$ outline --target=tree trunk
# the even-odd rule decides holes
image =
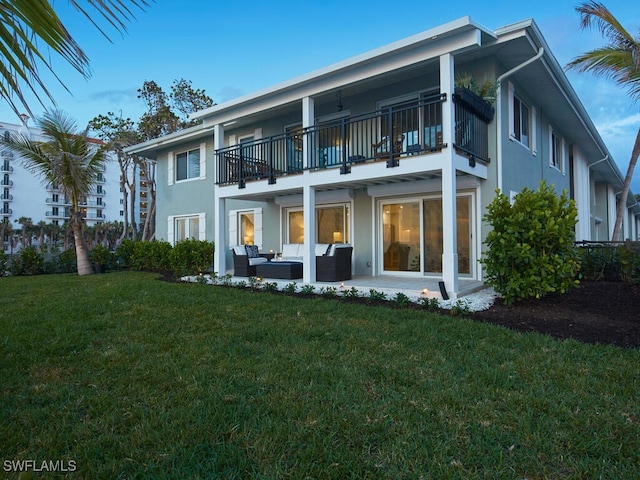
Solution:
[[[612,236],[612,241],[619,241],[623,240],[622,235],[622,223],[627,215],[627,200],[631,182],[636,164],[639,156],[640,156],[640,128],[637,134],[627,172],[623,185],[620,199],[617,206],[617,211],[616,220]]]
[[[77,271],[78,275],[87,275],[95,273],[89,259],[89,253],[84,239],[81,214],[78,212],[73,214],[72,227],[74,238],[77,263]]]

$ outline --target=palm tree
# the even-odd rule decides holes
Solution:
[[[621,24],[605,6],[598,2],[591,1],[582,3],[576,9],[580,16],[580,25],[583,30],[595,26],[608,41],[607,45],[597,49],[589,51],[573,59],[567,66],[582,72],[589,72],[611,78],[618,84],[628,89],[633,102],[640,100],[640,38],[635,38],[625,30]],[[627,209],[626,203],[635,166],[640,155],[640,128],[639,128],[632,152],[617,209],[616,220],[611,240],[620,240],[622,223]]]
[[[48,140],[44,142],[36,142],[21,136],[1,141],[20,156],[26,168],[33,173],[40,174],[47,183],[55,183],[59,185],[66,197],[71,203],[70,222],[73,233],[76,251],[78,274],[83,275],[93,273],[83,232],[85,222],[81,212],[80,199],[88,194],[108,158],[104,147],[95,148],[95,142],[90,142],[87,136],[87,130],[79,132],[74,120],[59,111],[46,112],[36,123]]]
[[[39,49],[39,45],[46,45],[86,78],[90,77],[89,59],[65,27],[54,10],[53,1],[41,0],[9,0],[1,2],[0,11],[0,98],[6,100],[14,112],[19,115],[21,110],[14,101],[15,96],[31,115],[31,111],[22,90],[22,83],[32,92],[39,102],[44,103],[40,96],[43,92],[48,99],[55,103],[40,74],[39,68],[42,64],[64,86],[54,70],[50,56]],[[84,16],[108,39],[105,33],[82,5],[84,3],[96,9],[102,18],[120,33],[127,31],[125,23],[135,18],[127,5],[132,5],[143,10],[152,0],[86,0],[82,2],[78,0],[69,0],[69,4],[77,11]]]

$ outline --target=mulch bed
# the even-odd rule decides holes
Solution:
[[[582,282],[579,287],[563,295],[549,295],[541,299],[524,301],[510,306],[505,306],[500,299],[488,310],[473,313],[470,318],[479,321],[496,324],[521,331],[534,331],[562,339],[573,339],[592,344],[609,344],[625,348],[640,348],[640,285],[622,282]]]

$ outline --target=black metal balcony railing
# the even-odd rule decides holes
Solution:
[[[221,149],[216,152],[218,168],[218,184],[225,184],[239,183],[240,187],[244,187],[244,181],[268,178],[270,183],[274,183],[277,176],[301,172],[303,168],[302,147],[302,135],[282,134]]]
[[[4,209],[0,209],[0,215],[11,215],[12,213],[12,209],[2,208]]]
[[[388,167],[398,167],[401,158],[439,151],[447,146],[443,143],[442,126],[442,104],[445,100],[445,94],[392,106],[367,114],[346,117],[314,126],[297,132],[278,135],[216,150],[219,185],[237,184],[242,189],[249,180],[268,179],[269,183],[275,183],[278,176],[301,173],[304,169],[315,170],[339,167],[341,175],[350,173],[352,165],[373,161],[385,161]],[[487,124],[464,106],[455,104],[455,148],[473,160],[477,159],[488,162],[488,135]],[[304,141],[308,142],[309,156],[305,164],[303,156]]]
[[[454,147],[460,153],[469,157],[469,162],[471,166],[475,166],[476,159],[485,162],[489,162],[488,149],[488,124],[463,102],[459,101],[454,94],[455,124],[455,136]]]
[[[9,201],[13,200],[13,195],[7,193],[3,193],[1,194],[0,195],[0,201]]]
[[[414,101],[388,107],[369,114],[345,118],[315,126],[308,130],[311,140],[311,150],[313,154],[308,165],[308,169],[320,169],[339,165],[343,174],[350,172],[351,165],[372,161],[386,160],[388,168],[398,166],[401,157],[441,150],[444,146],[442,139],[442,103],[445,97],[440,95],[419,101]]]
[[[12,180],[8,180],[4,179],[0,181],[0,185],[5,186],[13,186],[13,182]]]

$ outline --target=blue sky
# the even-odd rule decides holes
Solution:
[[[493,29],[529,18],[534,18],[560,64],[564,65],[580,53],[604,44],[598,31],[580,32],[575,7],[579,2],[556,0],[521,2],[496,0],[489,2],[460,0],[442,3],[422,0],[326,0],[313,2],[288,0],[225,2],[206,0],[157,0],[144,12],[137,12],[124,37],[105,26],[113,42],[109,42],[81,16],[69,8],[66,2],[57,2],[55,6],[65,25],[76,38],[91,60],[92,76],[87,81],[60,60],[54,59],[57,72],[72,93],[50,82],[58,107],[76,119],[81,127],[98,114],[112,112],[137,120],[146,108],[135,92],[147,80],[153,80],[168,92],[173,81],[182,78],[192,81],[194,87],[203,89],[218,103],[258,90],[467,15],[487,28]],[[610,81],[568,71],[568,76],[624,176],[640,121],[640,104],[631,104],[626,92]],[[604,0],[605,4],[633,35],[640,35],[640,5],[630,0]],[[0,104],[3,120],[16,122],[7,106]],[[640,169],[636,169],[632,189],[640,194]],[[34,112],[42,111],[38,104],[32,103]]]

